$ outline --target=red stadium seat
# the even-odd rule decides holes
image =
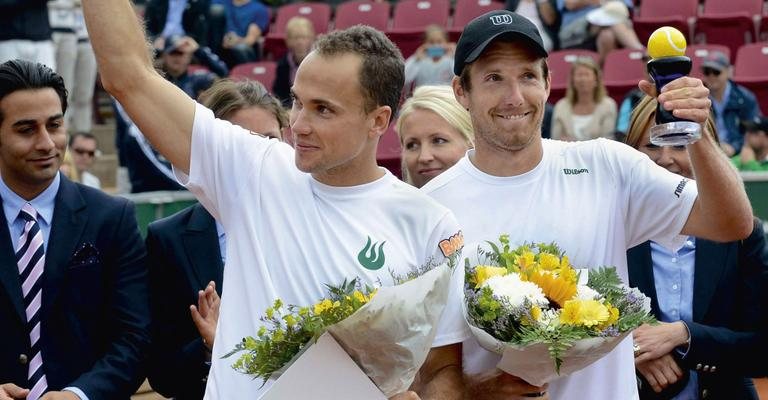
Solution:
[[[448,0],[402,0],[395,5],[394,14],[391,28],[387,31],[387,35],[400,49],[404,57],[410,57],[423,41],[423,34],[426,27],[433,24],[446,28],[448,22],[450,11],[450,4]]]
[[[642,43],[646,43],[651,33],[655,30],[662,26],[671,26],[676,28],[684,34],[689,42],[691,37],[691,27],[694,21],[698,11],[698,0],[643,0],[639,8],[639,13],[633,17],[633,27],[639,38]]]
[[[603,68],[603,73],[604,83],[611,97],[619,104],[627,93],[638,85],[639,81],[645,79],[646,64],[643,60],[645,51],[643,50],[619,49],[611,52],[606,57]]]
[[[248,79],[257,81],[263,84],[271,93],[276,74],[276,63],[272,61],[262,61],[258,62],[246,63],[235,66],[230,72],[230,78],[234,80],[243,80]]]
[[[721,44],[729,47],[733,56],[737,51],[741,45],[756,42],[755,28],[762,12],[762,0],[705,0],[703,12],[699,15],[694,32],[694,43]]]
[[[335,29],[344,29],[357,24],[362,24],[371,26],[381,31],[385,31],[388,26],[390,10],[390,2],[375,2],[367,0],[355,0],[343,3],[338,6],[336,10],[335,23]]]
[[[753,91],[756,96],[763,114],[768,114],[768,43],[756,43],[742,46],[738,51],[734,65],[733,80],[737,83],[742,85]]]
[[[570,73],[571,63],[580,57],[589,57],[598,63],[599,55],[595,51],[574,49],[572,50],[565,50],[555,51],[549,54],[548,62],[551,78],[551,89],[548,101],[553,104],[565,96]]]
[[[475,18],[488,12],[504,8],[504,3],[499,1],[489,0],[457,0],[455,6],[452,21],[449,30],[449,40],[453,42],[458,41],[465,25]]]
[[[692,61],[692,68],[690,76],[701,79],[703,76],[701,64],[709,55],[712,51],[718,51],[724,53],[729,59],[731,58],[730,49],[726,46],[714,44],[699,44],[697,45],[689,45],[686,49],[686,54]]]
[[[264,54],[272,54],[272,58],[276,60],[282,57],[286,51],[285,42],[285,28],[289,20],[295,16],[301,16],[310,20],[313,24],[316,34],[326,33],[328,30],[331,19],[331,8],[329,4],[316,2],[307,2],[305,3],[294,3],[281,6],[277,11],[275,22],[270,25],[269,31],[265,37],[264,46]]]
[[[392,29],[397,30],[423,30],[426,26],[434,24],[444,27],[447,27],[450,11],[450,4],[448,0],[400,0],[395,6],[392,25]]]

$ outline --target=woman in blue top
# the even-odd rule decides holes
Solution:
[[[260,60],[258,42],[268,27],[269,21],[269,10],[265,5],[256,0],[227,0],[226,7],[226,32],[223,37],[222,46],[225,58],[231,66]]]

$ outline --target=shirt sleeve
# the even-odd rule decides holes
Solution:
[[[174,173],[179,182],[192,192],[206,209],[218,220],[225,222],[228,210],[237,209],[236,203],[240,193],[245,190],[254,191],[258,190],[262,164],[277,142],[266,138],[223,120],[216,119],[210,110],[197,103],[194,118],[190,159],[189,176],[174,167]]]
[[[438,347],[462,342],[470,336],[470,332],[465,320],[463,312],[463,299],[464,273],[463,266],[457,261],[452,272],[451,285],[446,305],[439,321],[437,331],[432,347]],[[433,259],[440,262],[450,259],[461,260],[461,253],[464,243],[463,235],[453,214],[448,212],[436,228],[430,242],[438,244],[432,248],[434,252]]]
[[[687,238],[680,234],[689,216],[698,193],[695,181],[670,172],[654,163],[645,155],[626,145],[604,141],[607,145],[616,147],[616,151],[608,155],[611,165],[619,171],[619,179],[617,183],[625,195],[625,226],[628,249],[650,239],[671,250],[680,248]]]
[[[67,387],[62,390],[64,391],[68,391],[73,393],[78,396],[80,400],[89,400],[89,397],[80,389],[76,387]]]

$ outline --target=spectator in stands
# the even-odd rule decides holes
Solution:
[[[256,61],[260,60],[260,52],[259,41],[268,28],[269,20],[269,9],[258,0],[226,0],[226,14],[227,18],[226,29],[222,43],[224,57],[230,67],[243,63]]]
[[[0,4],[0,63],[14,59],[19,59],[42,63],[54,69],[56,68],[54,48],[49,20],[47,4],[48,0],[2,0]]]
[[[418,87],[424,85],[449,85],[453,77],[453,56],[455,44],[449,43],[447,33],[443,27],[434,24],[426,27],[424,34],[424,42],[417,49],[413,55],[406,60],[405,67],[405,84],[404,89],[406,97]]]
[[[150,224],[147,233],[148,260],[150,273],[151,307],[155,321],[151,357],[148,363],[148,377],[153,388],[162,395],[180,400],[202,399],[209,370],[217,320],[219,299],[222,289],[223,268],[226,261],[226,236],[222,227],[199,203],[170,216]],[[236,82],[222,79],[200,96],[201,103],[212,110],[216,116],[255,132],[279,139],[283,128],[287,126],[288,120],[286,113],[276,98],[272,97],[260,83],[253,81]]]
[[[97,139],[93,134],[84,132],[78,132],[70,135],[69,147],[79,179],[78,182],[90,187],[101,189],[101,183],[99,178],[91,173],[89,173],[99,153]]]
[[[518,13],[533,22],[542,34],[543,43],[547,52],[559,48],[558,41],[558,33],[560,25],[560,16],[557,10],[557,0],[505,0],[505,9]]]
[[[277,62],[276,75],[273,87],[273,92],[281,101],[284,106],[290,107],[292,102],[290,92],[297,68],[310,51],[315,39],[315,33],[313,24],[309,19],[299,16],[294,16],[287,22],[285,30],[285,40],[287,49],[287,53]]]
[[[153,42],[155,50],[162,50],[165,46],[165,39],[174,36],[187,36],[192,38],[203,46],[207,46],[208,34],[208,25],[206,21],[206,17],[209,10],[209,0],[147,0],[144,16],[149,37]]]
[[[116,141],[120,165],[127,168],[131,184],[131,193],[163,190],[183,190],[174,177],[170,165],[166,159],[158,154],[124,112],[120,104],[115,103],[117,128]],[[188,95],[195,98],[203,91],[210,87],[218,76],[225,76],[229,73],[226,65],[206,47],[200,47],[195,40],[189,37],[173,36],[164,41],[165,48],[160,56],[161,67],[167,79],[183,90]],[[193,54],[214,72],[203,71],[188,72]]]
[[[741,122],[745,130],[745,141],[740,153],[732,157],[733,164],[740,170],[749,171],[768,171],[768,117],[761,116],[751,120]]]
[[[602,82],[601,71],[596,62],[591,57],[580,57],[572,63],[566,97],[556,103],[553,114],[552,138],[569,141],[576,141],[587,140],[602,137],[613,138],[617,112],[615,101],[608,95]]]
[[[447,86],[422,86],[416,89],[411,97],[403,105],[396,126],[402,147],[403,180],[419,188],[430,180],[455,164],[473,145],[474,136],[469,113],[456,100],[451,87]]]
[[[92,128],[93,97],[97,72],[97,66],[83,18],[81,6],[79,0],[55,0],[48,3],[50,22],[53,32],[53,42],[55,46],[55,52],[57,73],[63,77],[69,96],[70,105],[67,117],[69,132],[90,132]]]
[[[197,98],[202,92],[210,87],[216,79],[226,77],[229,71],[225,63],[220,60],[209,48],[200,46],[193,38],[186,36],[172,36],[165,41],[165,46],[160,56],[161,65],[167,79],[186,92],[190,97]],[[193,56],[204,66],[212,71],[196,71],[189,74],[189,69]]]
[[[647,241],[630,249],[627,253],[630,286],[637,287],[651,298],[652,313],[660,320],[659,324],[642,326],[633,332],[636,368],[638,373],[641,399],[758,399],[751,377],[762,372],[764,360],[754,354],[765,346],[766,292],[768,281],[768,251],[761,221],[755,219],[752,234],[744,240],[725,243],[720,243],[689,236],[681,248],[672,251],[652,241]],[[660,166],[689,179],[695,179],[688,150],[683,146],[657,146],[650,143],[649,130],[653,124],[657,100],[644,96],[633,113],[626,143],[646,154]],[[703,127],[704,140],[717,141],[713,119],[711,115]]]
[[[641,49],[643,46],[631,26],[627,4],[618,0],[611,0],[604,2],[600,0],[557,0],[562,19],[562,25],[559,35],[561,48],[578,48],[596,51],[600,54],[600,65],[611,50],[622,47],[626,48]]]
[[[732,156],[740,152],[744,141],[744,131],[739,121],[751,120],[760,114],[758,103],[754,94],[748,89],[730,80],[732,71],[729,59],[724,53],[717,51],[712,51],[702,63],[703,81],[710,91],[710,97],[715,117],[717,130],[721,145],[728,156]]]

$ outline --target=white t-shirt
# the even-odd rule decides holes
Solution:
[[[686,238],[680,234],[697,195],[695,183],[669,172],[653,163],[648,157],[623,144],[602,139],[583,142],[543,141],[543,160],[532,170],[519,176],[497,177],[480,172],[468,159],[471,151],[454,166],[428,183],[423,190],[453,211],[462,227],[466,243],[464,254],[476,251],[477,243],[497,239],[501,233],[509,233],[511,244],[517,245],[527,242],[555,242],[565,251],[574,266],[583,267],[615,266],[623,281],[628,282],[626,250],[649,239],[671,248],[678,248]],[[584,370],[552,382],[548,388],[552,400],[630,400],[637,397],[631,339],[626,339],[610,354]],[[464,342],[464,366],[467,373],[478,373],[495,367],[500,357],[485,350],[473,338]]]
[[[269,388],[270,382],[259,391],[260,382],[230,368],[238,356],[221,360],[244,336],[254,335],[262,324],[259,319],[278,296],[287,304],[310,305],[328,295],[324,284],[340,284],[344,279],[361,278],[363,283],[391,285],[390,269],[400,274],[431,260],[442,262],[444,257],[438,243],[458,233],[458,226],[451,212],[414,188],[400,181],[389,173],[373,182],[353,187],[332,187],[323,184],[295,168],[293,148],[283,143],[266,139],[224,121],[215,119],[211,111],[198,104],[196,109],[193,130],[189,177],[176,170],[177,176],[223,226],[227,234],[227,257],[220,314],[205,399],[256,399]],[[449,304],[440,323],[434,347],[460,342],[469,337],[460,312],[463,274],[457,267]],[[379,255],[374,258],[370,252],[359,257],[369,238]]]

